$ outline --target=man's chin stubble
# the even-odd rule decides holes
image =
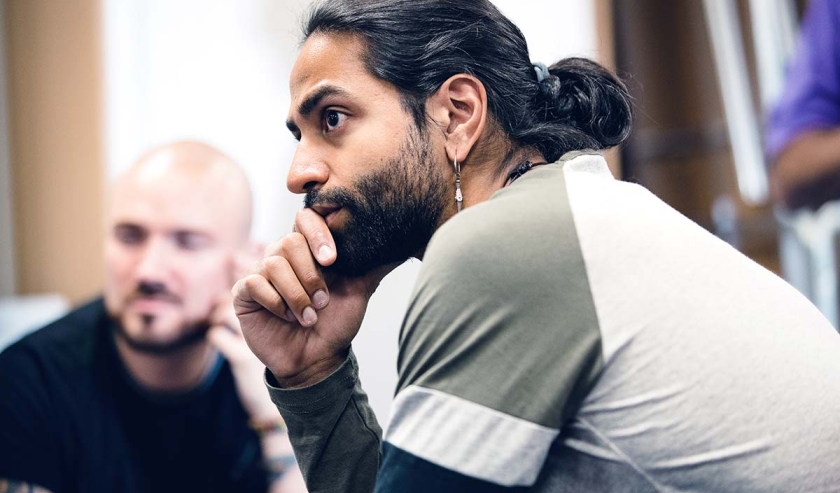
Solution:
[[[173,354],[196,345],[206,340],[206,334],[210,327],[208,321],[202,321],[191,325],[180,333],[175,339],[165,342],[149,341],[141,340],[132,336],[126,331],[122,322],[118,317],[111,320],[115,336],[119,338],[123,341],[132,349],[143,354],[152,355],[164,356]],[[141,321],[147,328],[156,321],[154,315],[140,315]]]
[[[351,188],[334,188],[325,191],[320,189],[307,192],[304,202],[305,208],[322,202],[342,206],[348,217],[341,229],[331,229],[336,246],[337,260],[328,270],[347,277],[361,277],[383,266],[399,263],[422,253],[440,221],[446,188],[440,170],[431,160],[431,153],[427,136],[415,128],[411,128],[405,141],[396,155],[389,159],[386,165],[358,177]]]

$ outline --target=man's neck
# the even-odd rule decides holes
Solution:
[[[198,386],[204,379],[211,369],[218,356],[217,352],[207,341],[201,341],[167,354],[154,354],[140,351],[131,347],[119,334],[115,339],[117,351],[131,377],[139,384],[146,389],[153,392],[174,393],[186,392]]]
[[[465,208],[488,200],[494,193],[508,184],[510,173],[518,166],[527,161],[534,163],[545,161],[541,154],[533,152],[522,155],[511,161],[503,172],[498,172],[497,164],[491,164],[485,163],[478,165],[469,166],[465,164],[462,174],[462,188]]]

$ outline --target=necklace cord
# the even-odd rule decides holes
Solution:
[[[550,164],[544,161],[537,162],[525,161],[525,162],[517,166],[508,176],[505,186],[510,185],[514,181],[529,171],[533,168],[537,166]]]

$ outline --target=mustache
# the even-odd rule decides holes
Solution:
[[[342,187],[336,187],[329,190],[317,189],[310,190],[305,194],[303,202],[305,208],[310,208],[316,205],[327,204],[338,207],[348,209],[352,211],[358,209],[360,205],[358,200],[349,190]]]
[[[134,292],[129,295],[128,301],[133,301],[139,299],[154,299],[178,304],[182,304],[182,299],[170,291],[164,283],[158,282],[141,281],[138,284]]]

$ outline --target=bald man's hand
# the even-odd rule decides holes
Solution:
[[[244,339],[239,322],[234,312],[233,304],[229,293],[219,300],[210,318],[210,328],[207,333],[207,339],[225,358],[229,362],[234,378],[236,390],[243,407],[251,420],[262,423],[278,419],[279,413],[268,395],[262,382],[263,365],[249,349]]]
[[[331,234],[323,218],[311,209],[305,209],[296,214],[295,231],[267,248],[264,257],[247,276],[239,280],[233,288],[234,306],[247,344],[284,388],[305,387],[323,380],[342,364],[346,358],[350,344],[360,328],[370,297],[383,279],[397,264],[380,268],[364,277],[350,278],[334,275],[325,275],[322,268],[333,264],[336,259],[336,248]]]

